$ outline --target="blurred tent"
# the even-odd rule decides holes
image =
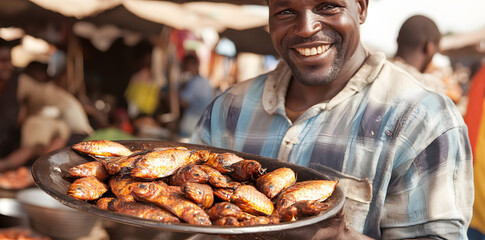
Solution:
[[[120,4],[122,0],[105,0],[101,1],[97,0],[38,0],[29,0],[32,2],[46,9],[56,12],[60,13],[65,16],[71,16],[80,19],[85,17],[94,15],[101,12],[114,7]]]
[[[168,1],[136,0],[0,0],[1,26],[16,25],[25,25],[29,22],[40,22],[60,20],[91,20],[103,23],[115,23],[124,26],[129,25],[132,29],[142,27],[147,23],[139,20],[128,24],[136,16],[151,22],[165,25],[179,29],[195,30],[206,27],[211,27],[219,31],[229,28],[240,30],[267,25],[267,12],[265,7],[257,4],[263,2],[258,0],[224,1],[186,1],[176,0]]]
[[[165,25],[161,24],[141,18],[137,16],[129,11],[122,5],[118,5],[113,8],[109,9],[98,14],[93,16],[89,16],[82,19],[84,21],[90,22],[95,24],[99,26],[106,25],[113,25],[118,27],[122,29],[126,29],[140,33],[146,36],[155,35],[160,34]]]
[[[141,18],[145,19],[179,29],[185,29],[195,31],[201,28],[209,27],[219,31],[229,28],[240,30],[255,27],[266,25],[267,21],[267,13],[252,5],[240,5],[241,2],[235,1],[240,4],[232,4],[232,0],[224,2],[178,1],[128,0],[29,0],[32,2],[46,9],[60,13],[65,16],[81,19],[88,17],[93,17],[109,9],[122,5],[130,12]],[[112,17],[128,17],[126,13],[120,15],[120,9],[117,14]]]
[[[473,73],[476,69],[475,68],[480,65],[485,57],[485,28],[465,33],[449,34],[444,36],[441,41],[440,46],[442,54],[449,57],[452,65],[454,66],[458,64],[471,68]]]
[[[237,5],[266,5],[266,0],[169,0],[169,1],[177,3],[199,2],[204,2],[223,3],[229,3]]]
[[[22,29],[27,33],[45,39],[56,44],[59,40],[59,36],[53,32],[59,32],[59,23],[71,23],[76,19],[69,17],[67,17],[59,13],[45,9],[30,1],[26,0],[2,0],[0,3],[0,27],[17,27]]]
[[[457,55],[461,54],[476,55],[483,55],[485,52],[485,28],[476,31],[464,33],[456,34],[452,34],[444,36],[441,41],[440,46],[442,52],[447,55]]]
[[[267,11],[261,10],[262,7],[251,6],[226,3],[198,2],[175,3],[168,1],[132,0],[125,0],[122,4],[131,12],[142,18],[170,26],[179,29],[191,30],[196,32],[204,28],[211,28],[219,32],[228,28],[240,30],[267,25]]]
[[[213,29],[235,42],[238,51],[245,51],[260,54],[275,54],[268,35],[263,27],[267,25],[267,8],[264,0],[208,0],[204,1],[190,0],[149,1],[145,0],[1,0],[0,5],[0,27],[20,27],[27,33],[54,43],[60,41],[61,36],[55,34],[63,25],[69,27],[80,21],[85,21],[95,24],[99,29],[105,24],[139,33],[146,37],[160,34],[163,28],[167,26],[178,29],[185,29],[193,31],[209,28]]]

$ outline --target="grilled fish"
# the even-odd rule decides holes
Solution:
[[[294,221],[300,218],[315,215],[328,208],[329,207],[328,203],[319,201],[307,200],[305,201],[301,201],[297,202],[292,205],[285,208],[279,209],[275,212],[272,216],[278,217],[282,221]]]
[[[225,202],[221,202],[215,204],[212,208],[207,211],[211,219],[215,225],[221,225],[244,226],[266,224],[276,224],[280,222],[278,217],[273,215],[269,216],[255,216],[251,214],[247,213],[243,211],[236,205],[231,203]]]
[[[180,168],[171,176],[170,177],[170,184],[175,186],[179,186],[184,184],[185,183],[189,182],[198,183],[204,183],[208,182],[209,177],[205,171],[201,168],[199,167],[200,165],[191,164]]]
[[[239,226],[261,225],[268,224],[279,224],[280,222],[279,218],[274,216],[255,216],[247,220],[241,221],[239,222]]]
[[[199,163],[207,161],[209,155],[209,151],[205,150],[192,151],[190,150],[173,148],[159,151],[153,151],[139,156],[131,172],[131,176],[140,178],[153,179],[165,177],[172,175],[179,168],[187,165]]]
[[[108,159],[96,158],[95,159],[103,164],[105,168],[110,175],[116,175],[120,173],[125,174],[131,172],[132,169],[137,159],[137,155],[133,156],[129,155],[131,156],[124,156],[109,158]]]
[[[142,158],[142,156],[154,151],[161,151],[171,149],[187,149],[180,147],[181,148],[169,147],[160,147],[144,150],[134,151],[131,155],[127,156],[105,158],[93,157],[97,160],[104,164],[105,167],[109,174],[114,175],[121,173],[123,174],[130,173],[135,163],[138,159]]]
[[[100,208],[107,210],[114,211],[119,213],[137,217],[140,218],[154,220],[166,223],[179,223],[180,219],[175,216],[171,213],[157,206],[147,204],[138,202],[126,202],[119,200],[115,198],[102,198],[97,201],[96,205]]]
[[[272,214],[274,210],[274,206],[270,199],[260,192],[254,187],[250,185],[240,185],[236,190],[220,188],[213,191],[215,195],[224,201],[232,202],[242,209],[244,211],[251,214],[258,215],[264,215],[268,216]]]
[[[95,161],[91,161],[93,162],[89,162],[75,166],[69,169],[69,174],[74,177],[79,178],[91,176],[95,177],[100,180],[104,180],[108,178],[110,176],[109,175],[102,163]]]
[[[208,182],[212,185],[219,188],[235,188],[241,184],[237,182],[230,182],[226,176],[221,173],[217,170],[207,165],[200,165],[192,164],[183,167],[177,170],[174,175],[170,176],[170,183],[173,185],[182,185],[187,182],[202,183],[206,183]]]
[[[266,197],[267,196],[260,192],[254,187],[249,185],[242,185],[235,190],[233,196],[231,196],[231,201],[240,207],[244,211],[256,215],[266,215],[268,216],[272,214],[274,210],[274,206],[270,199]]]
[[[213,190],[215,196],[224,201],[230,202],[231,200],[232,195],[234,194],[234,190],[233,189],[223,188],[217,188]]]
[[[276,206],[277,210],[286,208],[298,202],[303,201],[318,201],[322,202],[330,196],[333,192],[337,186],[338,181],[326,180],[308,180],[310,181],[297,182],[292,186],[288,188],[279,195],[276,200]]]
[[[202,208],[205,209],[209,208],[213,205],[214,201],[214,196],[212,188],[208,185],[207,184],[203,184],[187,182],[183,185],[182,186],[182,190],[187,198],[193,201]]]
[[[104,183],[94,177],[90,176],[91,177],[86,177],[75,180],[70,186],[67,194],[77,199],[82,200],[95,200],[101,197],[104,193],[108,191],[108,186]]]
[[[230,175],[233,178],[238,181],[245,181],[259,178],[265,171],[266,170],[262,168],[260,163],[254,160],[243,160],[235,163],[231,164],[232,171]]]
[[[300,201],[292,205],[297,208],[299,217],[308,216],[312,216],[317,214],[328,208],[329,206],[327,202],[315,201]]]
[[[93,156],[107,157],[126,156],[131,155],[132,151],[123,145],[119,143],[107,140],[89,140],[91,141],[86,141],[75,144],[71,147],[75,150],[79,152]]]
[[[294,171],[289,168],[280,168],[265,174],[256,180],[257,189],[263,193],[271,199],[275,197],[284,189],[290,186],[295,183],[296,179],[296,175],[295,175]]]
[[[244,160],[244,159],[232,153],[211,153],[208,160],[205,164],[210,166],[216,169],[220,172],[224,174],[228,174],[228,173],[232,172],[231,164],[235,163]]]
[[[128,176],[124,175],[115,175],[117,176],[112,176],[109,181],[109,185],[113,193],[119,200],[127,202],[133,202],[136,200],[135,199],[132,193],[132,186],[139,182],[134,179]]]
[[[199,225],[211,225],[211,222],[206,212],[196,204],[183,196],[180,192],[172,190],[167,184],[157,181],[159,182],[138,183],[133,186],[133,193],[139,198],[147,202],[153,203],[171,212],[187,223]]]
[[[106,210],[110,210],[109,207],[109,203],[114,199],[116,198],[108,197],[104,197],[99,199],[96,202],[96,206],[101,209]]]
[[[233,217],[237,219],[238,221],[241,220],[249,220],[249,219],[254,216],[250,214],[243,211],[236,205],[232,203],[226,202],[221,202],[214,204],[211,208],[207,210],[207,213],[212,221],[215,221],[222,218],[229,217]]]
[[[237,188],[240,184],[241,183],[235,182],[231,182],[221,173],[217,170],[207,165],[198,165],[200,169],[201,169],[207,174],[208,178],[208,182],[215,187],[220,188],[229,188],[233,189]]]
[[[224,217],[219,219],[218,219],[214,221],[214,225],[223,226],[238,226],[240,225],[238,219],[234,217]]]

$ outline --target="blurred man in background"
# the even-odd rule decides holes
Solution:
[[[414,15],[406,20],[401,27],[397,39],[398,48],[394,57],[391,61],[409,73],[426,87],[438,93],[446,95],[452,99],[455,103],[459,102],[463,93],[462,88],[456,80],[452,69],[445,69],[435,66],[432,61],[435,56],[439,51],[439,47],[441,38],[441,34],[437,25],[432,19],[422,15]]]
[[[439,45],[441,37],[441,34],[435,22],[426,16],[416,15],[407,19],[403,24],[399,32],[397,40],[398,48],[394,58],[390,60],[408,72],[425,86],[439,93],[446,94],[446,86],[440,78],[434,75],[426,73],[425,72],[428,66],[431,62],[435,54],[439,52]]]

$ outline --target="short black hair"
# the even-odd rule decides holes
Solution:
[[[438,45],[441,39],[441,34],[435,22],[429,18],[425,16],[421,15],[414,15],[406,20],[401,27],[397,38],[397,42],[399,46],[407,47],[412,48],[418,47],[422,44],[428,42],[432,42]]]

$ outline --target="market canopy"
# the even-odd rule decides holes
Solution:
[[[89,16],[91,16],[121,4],[122,0],[59,0],[29,0],[32,2],[44,8],[52,11],[57,12],[65,16],[71,17],[75,17],[79,19]]]
[[[97,18],[103,18],[107,21],[109,14],[104,14],[112,9],[116,9],[117,14],[108,19],[117,18],[122,21],[123,18],[130,21],[134,19],[133,14],[140,18],[156,23],[166,25],[178,29],[195,31],[202,28],[212,28],[221,33],[228,28],[240,30],[264,26],[267,24],[268,15],[266,7],[261,5],[264,1],[259,0],[211,1],[184,1],[180,0],[164,1],[140,0],[29,0],[3,0],[1,4],[2,8],[0,12],[5,12],[5,17],[16,18],[20,15],[27,20],[33,15],[27,14],[32,12],[45,14],[42,18],[47,18],[55,15],[35,8],[31,3],[53,12],[69,18],[74,18],[80,20],[87,18],[93,20]],[[144,25],[137,25],[141,27]]]
[[[265,7],[249,5],[238,5],[226,3],[202,2],[196,2],[176,3],[168,1],[132,0],[125,0],[122,4],[126,9],[140,17],[155,22],[167,25],[179,29],[184,29],[194,31],[204,28],[211,28],[219,32],[223,31],[228,28],[241,30],[263,26],[267,24],[268,20],[268,13]]]
[[[64,23],[74,26],[75,31],[81,29],[85,30],[90,28],[104,33],[93,33],[89,38],[99,38],[105,36],[111,38],[125,34],[126,30],[146,36],[159,35],[165,26],[182,30],[184,29],[196,32],[211,28],[222,36],[235,42],[237,51],[251,52],[261,54],[274,53],[268,33],[264,30],[267,25],[268,13],[265,0],[207,0],[203,1],[191,0],[173,0],[161,1],[133,0],[1,0],[0,5],[0,27],[18,27],[24,29],[26,33],[46,40],[50,42],[57,42],[61,36],[59,36],[59,27]],[[76,25],[83,22],[87,22],[96,25],[96,28],[83,23],[79,29]],[[76,31],[76,35],[86,38],[86,35],[82,36]],[[246,35],[257,34],[252,37]],[[106,41],[102,40],[104,46]],[[111,32],[111,36],[106,35]]]

